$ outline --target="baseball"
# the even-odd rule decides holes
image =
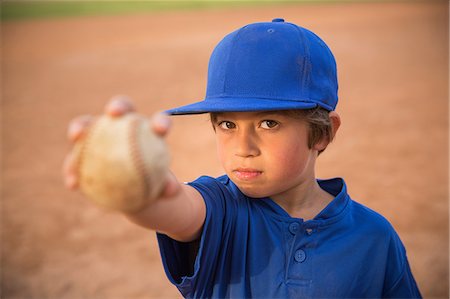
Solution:
[[[107,209],[128,212],[134,212],[139,210],[147,203],[159,195],[164,187],[169,162],[168,153],[164,140],[152,131],[148,120],[136,113],[130,113],[120,117],[104,116],[97,119],[88,132],[86,137],[79,146],[79,181],[81,191],[89,198],[97,204]]]

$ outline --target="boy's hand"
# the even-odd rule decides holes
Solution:
[[[78,165],[78,161],[80,157],[80,151],[79,149],[94,121],[94,118],[90,116],[82,116],[75,119],[70,123],[68,131],[68,139],[75,145],[71,152],[67,156],[64,163],[63,172],[66,186],[70,189],[78,189],[80,181]],[[133,103],[127,97],[121,96],[115,96],[108,104],[105,109],[105,114],[113,118],[121,118],[134,111]],[[151,124],[151,128],[153,132],[161,137],[166,135],[170,127],[170,120],[165,114],[156,114],[152,119]],[[164,190],[161,194],[161,197],[171,196],[177,193],[180,187],[175,178],[168,171],[167,174],[163,173],[155,174],[165,176]]]

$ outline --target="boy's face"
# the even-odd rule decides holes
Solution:
[[[243,193],[250,197],[258,198],[265,197],[280,197],[290,194],[295,196],[296,191],[300,191],[302,184],[315,181],[314,168],[315,160],[317,156],[317,149],[308,147],[308,125],[304,120],[278,112],[234,112],[232,113],[219,113],[213,124],[215,128],[219,158],[227,174]]]

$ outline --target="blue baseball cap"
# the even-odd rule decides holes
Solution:
[[[335,109],[338,101],[337,93],[338,89],[336,63],[332,53],[328,47],[315,33],[294,24],[286,22],[282,19],[275,19],[270,22],[255,23],[247,25],[227,35],[215,48],[209,61],[206,97],[202,101],[165,111],[171,115],[196,114],[212,112],[233,112],[308,109],[319,106],[331,111]]]

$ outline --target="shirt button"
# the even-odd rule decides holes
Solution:
[[[313,233],[313,229],[309,228],[308,228],[305,230],[307,235],[311,235]]]
[[[300,263],[304,262],[306,258],[306,254],[304,250],[300,249],[295,252],[294,259],[295,261]]]
[[[293,234],[295,235],[298,231],[299,229],[299,224],[295,222],[294,222],[290,224],[289,227],[289,231]]]

